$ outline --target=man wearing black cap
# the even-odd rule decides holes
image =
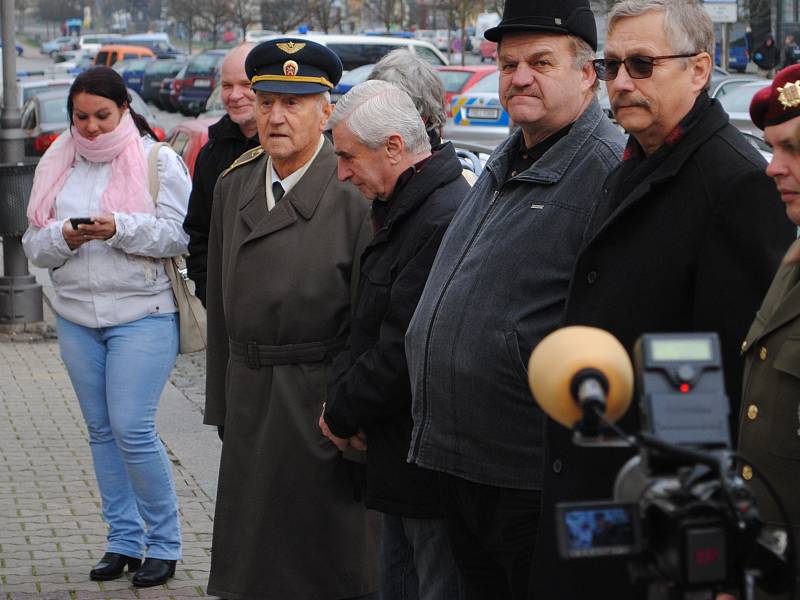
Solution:
[[[619,161],[624,137],[606,118],[595,97],[596,77],[591,65],[597,45],[595,21],[587,0],[508,0],[501,24],[485,33],[487,39],[498,42],[501,102],[521,130],[497,147],[471,193],[462,204],[444,238],[405,341],[412,386],[414,427],[408,460],[438,472],[449,537],[468,589],[467,597],[494,600],[526,598],[530,567],[538,530],[544,468],[543,415],[528,390],[525,362],[535,344],[559,325],[576,256],[597,197],[597,185]]]
[[[377,519],[354,497],[354,480],[361,466],[343,459],[343,454],[322,435],[316,423],[326,395],[333,356],[345,347],[356,258],[373,233],[367,218],[368,206],[354,187],[338,181],[333,146],[321,135],[331,112],[328,92],[341,78],[342,65],[332,50],[310,41],[284,38],[265,42],[253,49],[246,59],[246,72],[256,93],[256,118],[261,146],[242,155],[220,178],[215,188],[208,263],[208,354],[205,423],[225,427],[214,526],[208,593],[226,598],[340,600],[366,597],[377,589]]]
[[[611,331],[631,353],[637,339],[644,333],[707,331],[719,333],[730,411],[732,441],[738,412],[742,377],[741,345],[748,326],[795,231],[783,216],[774,185],[764,173],[765,161],[758,151],[733,127],[720,104],[706,95],[714,52],[714,26],[701,4],[693,0],[622,0],[611,9],[603,59],[594,61],[598,77],[606,81],[615,118],[630,134],[623,161],[601,186],[601,199],[587,229],[586,239],[577,260],[564,317],[565,324],[595,326]],[[551,420],[547,425],[548,459],[563,466],[560,473],[547,473],[543,506],[550,512],[559,501],[610,499],[615,476],[631,452],[576,447],[568,431]],[[624,560],[611,559],[564,563],[554,559],[555,537],[551,527],[541,533],[550,543],[537,549],[538,587],[560,592],[547,597],[632,597]],[[620,423],[629,433],[640,428],[636,402]]]

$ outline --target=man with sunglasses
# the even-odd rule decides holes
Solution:
[[[559,325],[576,255],[597,199],[596,182],[604,179],[620,158],[624,137],[605,116],[595,96],[596,77],[591,64],[597,46],[596,23],[587,0],[507,0],[501,24],[485,32],[486,39],[498,42],[501,102],[521,130],[497,147],[471,192],[462,203],[446,233],[405,339],[412,386],[414,426],[409,461],[438,473],[448,537],[466,584],[468,600],[526,599],[531,562],[540,524],[553,518],[540,512],[543,471],[559,467],[545,461],[542,435],[545,416],[530,396],[525,365],[534,345]]]
[[[732,125],[718,102],[707,95],[714,45],[713,25],[703,7],[693,0],[622,0],[610,11],[604,58],[593,62],[599,78],[605,80],[615,118],[630,134],[622,164],[597,188],[601,198],[586,231],[585,241],[578,256],[564,316],[566,325],[589,325],[609,330],[630,351],[643,333],[707,331],[719,333],[730,406],[731,440],[739,406],[742,375],[740,348],[748,326],[794,233],[782,215],[774,186],[764,172],[766,161]],[[611,498],[615,476],[632,451],[580,448],[572,444],[570,432],[554,422],[547,422],[548,459],[564,465],[561,473],[546,472],[544,510],[551,511],[557,502]],[[631,598],[624,559],[607,559],[567,563],[555,560],[555,542],[537,546],[536,582],[553,593],[552,581],[559,581],[558,592],[541,598]],[[628,433],[640,429],[638,410],[633,408],[620,423]]]

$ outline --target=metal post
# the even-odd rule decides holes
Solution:
[[[21,237],[16,235],[3,235],[3,277],[0,277],[0,329],[12,331],[19,329],[24,330],[25,325],[43,321],[42,288],[29,273],[27,260],[22,249]],[[0,0],[0,20],[2,24],[3,62],[3,106],[0,115],[0,163],[16,163],[25,160],[25,135],[20,126],[20,114],[16,78],[15,25],[14,0]],[[4,190],[0,190],[0,202],[10,202],[9,198],[2,197]]]
[[[720,58],[721,68],[728,72],[729,66],[729,40],[730,24],[726,22],[722,24],[722,40]]]

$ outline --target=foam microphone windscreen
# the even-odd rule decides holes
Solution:
[[[608,394],[605,415],[610,421],[616,421],[624,414],[631,402],[633,386],[633,370],[629,356],[619,341],[605,330],[582,326],[572,326],[557,330],[544,338],[531,354],[528,367],[529,384],[534,398],[547,415],[571,430],[582,417],[581,410],[572,394],[572,383],[575,376],[584,369],[593,369],[603,373],[608,382]]]

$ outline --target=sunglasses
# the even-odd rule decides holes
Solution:
[[[634,56],[628,57],[623,60],[615,59],[598,59],[591,61],[597,77],[601,80],[606,81],[614,80],[617,76],[621,65],[624,64],[629,77],[633,79],[644,79],[649,78],[652,74],[656,61],[678,58],[687,58],[696,56],[700,53],[694,53],[690,54],[683,54],[659,56]]]

